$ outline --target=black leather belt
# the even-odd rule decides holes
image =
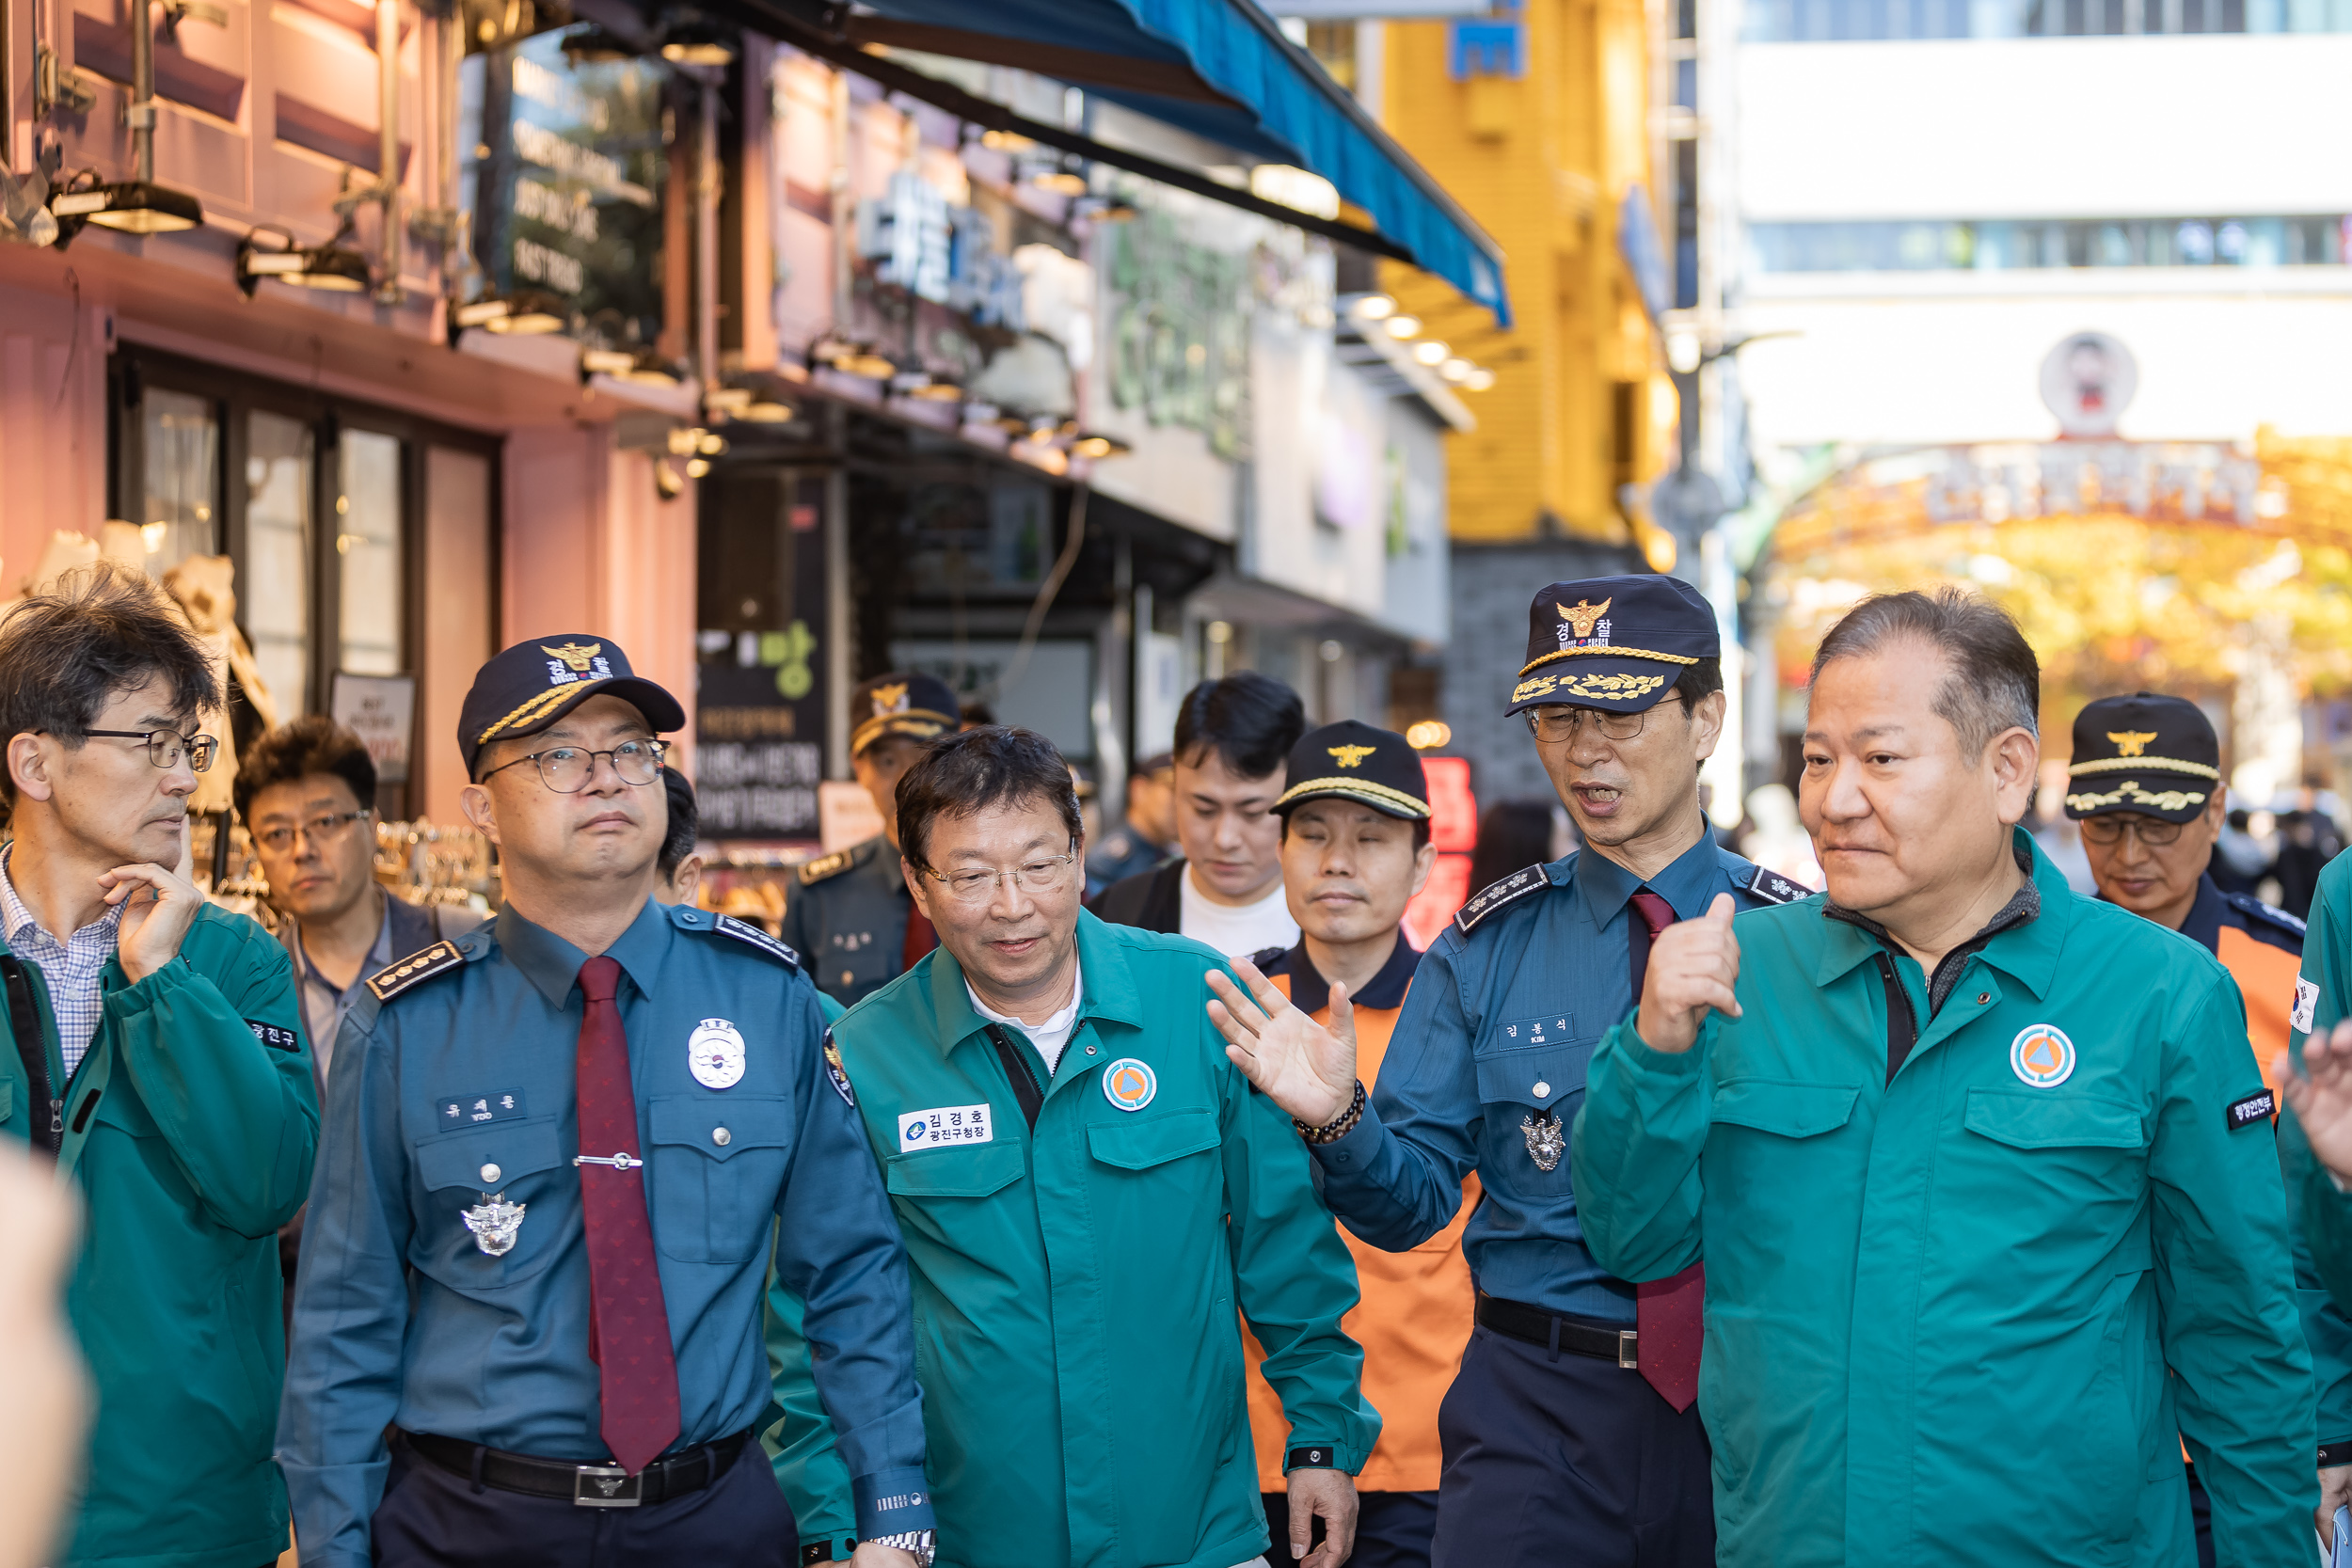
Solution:
[[[403,1433],[416,1452],[445,1471],[501,1490],[571,1502],[585,1508],[630,1508],[660,1502],[706,1488],[726,1474],[748,1445],[752,1431],[745,1431],[652,1461],[641,1474],[632,1477],[617,1465],[580,1465],[501,1450],[457,1439],[419,1433]]]
[[[1533,1306],[1481,1293],[1477,1296],[1476,1322],[1494,1332],[1555,1352],[1564,1351],[1614,1362],[1623,1369],[1638,1369],[1637,1332],[1555,1314]]]

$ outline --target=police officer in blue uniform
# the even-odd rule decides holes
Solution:
[[[801,954],[818,988],[846,1006],[854,1005],[909,968],[937,943],[930,923],[914,907],[900,869],[896,823],[896,784],[930,740],[960,728],[960,709],[952,689],[932,675],[892,672],[867,679],[854,688],[850,698],[852,767],[858,781],[869,793],[884,825],[882,833],[801,865],[788,895],[780,934]]]
[[[1336,990],[1327,1031],[1239,963],[1249,997],[1216,975],[1213,1009],[1245,1071],[1299,1121],[1332,1211],[1358,1237],[1388,1250],[1408,1250],[1440,1232],[1459,1208],[1463,1179],[1474,1169],[1485,1192],[1463,1240],[1478,1290],[1474,1335],[1438,1417],[1444,1461],[1433,1560],[1438,1568],[1506,1568],[1563,1562],[1696,1568],[1714,1560],[1708,1448],[1696,1408],[1699,1272],[1637,1287],[1602,1271],[1584,1244],[1565,1150],[1595,1044],[1635,1006],[1651,939],[1670,922],[1700,916],[1722,892],[1745,908],[1803,897],[1806,891],[1717,847],[1699,805],[1698,767],[1724,738],[1719,637],[1713,610],[1683,581],[1645,575],[1551,584],[1534,598],[1527,657],[1505,709],[1525,715],[1537,751],[1587,847],[1558,862],[1526,867],[1476,894],[1423,956],[1369,1099],[1357,1080],[1353,1037]]]
[[[761,1312],[770,1262],[804,1302],[818,1380],[855,1485],[861,1568],[928,1563],[931,1524],[904,1252],[844,1079],[827,1065],[818,1003],[792,951],[752,925],[652,898],[667,821],[659,732],[683,725],[681,706],[604,639],[576,635],[510,647],[482,669],[461,712],[460,743],[471,778],[461,807],[501,848],[507,901],[495,923],[411,955],[375,976],[342,1025],[329,1110],[334,1140],[312,1186],[278,1444],[305,1566],[538,1563],[781,1565],[797,1560],[795,1522],[751,1435],[771,1397]]]

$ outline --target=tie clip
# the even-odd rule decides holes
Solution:
[[[586,1164],[603,1165],[624,1171],[642,1167],[645,1162],[626,1152],[621,1152],[610,1157],[577,1155],[572,1163],[577,1166]]]

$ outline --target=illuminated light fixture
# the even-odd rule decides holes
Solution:
[[[1412,351],[1413,357],[1423,366],[1435,368],[1444,363],[1452,355],[1447,343],[1435,340],[1416,344]]]
[[[704,478],[710,472],[711,467],[708,461],[700,457],[696,457],[688,461],[685,467],[685,473],[688,478],[697,480]]]
[[[685,380],[683,367],[664,358],[650,346],[633,350],[583,348],[580,355],[581,375],[601,374],[632,384],[673,389]]]
[[[145,554],[160,554],[167,540],[170,525],[166,522],[152,522],[139,526]]]
[[[896,363],[886,356],[871,349],[861,349],[834,361],[834,368],[846,373],[871,380],[887,381],[897,373]]]
[[[1654,571],[1662,574],[1672,571],[1677,561],[1678,553],[1677,542],[1673,535],[1661,529],[1652,528],[1642,545],[1645,557]]]
[[[707,392],[704,399],[704,406],[707,412],[722,414],[731,418],[740,416],[741,411],[752,404],[755,395],[751,388],[720,387]]]
[[[1480,368],[1473,371],[1461,384],[1466,389],[1476,392],[1482,392],[1490,388],[1495,385],[1496,379],[1495,372],[1487,369]]]
[[[363,252],[339,243],[350,231],[348,225],[325,245],[300,246],[286,230],[269,226],[256,227],[240,244],[235,256],[236,277],[241,291],[251,299],[261,280],[265,277],[292,285],[329,292],[360,293],[372,287],[371,268]],[[283,244],[266,248],[257,243],[258,236],[274,233]]]
[[[684,488],[683,481],[667,459],[657,459],[654,465],[654,477],[658,497],[664,501],[673,499],[682,493]]]
[[[1087,196],[1089,187],[1085,176],[1067,169],[1046,169],[1032,174],[1028,182],[1034,186],[1051,193],[1072,198]]]
[[[756,423],[790,423],[796,417],[796,412],[791,405],[777,401],[754,401],[737,413],[737,419]]]
[[[1129,454],[1133,450],[1130,443],[1112,436],[1089,433],[1077,436],[1072,443],[1071,450],[1073,455],[1097,461]]]
[[[1383,328],[1391,337],[1400,341],[1407,341],[1419,335],[1422,325],[1419,318],[1406,314],[1395,314],[1385,319]]]
[[[739,52],[736,40],[712,24],[698,19],[676,23],[664,31],[659,52],[663,59],[674,64],[723,68],[733,64]]]
[[[988,130],[983,132],[979,139],[982,146],[992,150],[1017,152],[1030,150],[1038,145],[1031,139],[1012,132],[998,130]]]
[[[1261,164],[1248,170],[1248,190],[1259,198],[1327,220],[1338,218],[1342,207],[1338,191],[1329,182],[1309,170],[1287,165]]]
[[[961,403],[964,396],[963,388],[954,381],[927,378],[923,384],[908,389],[908,394],[917,400],[937,403]]]
[[[630,351],[585,348],[580,353],[580,363],[583,373],[620,376],[634,367],[635,357]]]
[[[695,450],[697,455],[707,458],[723,455],[729,450],[729,442],[723,436],[710,433],[704,433],[696,443]]]
[[[1447,359],[1438,368],[1441,378],[1451,383],[1460,384],[1467,381],[1477,368],[1469,360],[1457,356]]]
[[[564,54],[573,65],[620,63],[641,57],[644,51],[600,24],[590,24],[564,33],[561,46]]]
[[[451,325],[461,329],[480,328],[501,335],[530,336],[560,332],[568,325],[569,311],[561,299],[540,291],[522,290],[509,294],[487,296],[450,308]]]
[[[1375,322],[1383,321],[1394,315],[1397,309],[1396,301],[1383,293],[1372,293],[1359,297],[1350,307],[1352,313],[1362,320]]]
[[[200,203],[195,196],[147,181],[137,180],[109,183],[97,183],[66,189],[52,197],[48,210],[60,224],[62,238],[68,238],[84,223],[97,224],[125,233],[141,234],[180,231],[197,228],[204,221]]]
[[[1440,721],[1429,720],[1412,723],[1406,732],[1406,737],[1409,745],[1417,750],[1436,750],[1448,745],[1453,737],[1450,726]]]

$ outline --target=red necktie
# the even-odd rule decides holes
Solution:
[[[586,1006],[577,1051],[578,1140],[583,1156],[608,1162],[626,1156],[627,1165],[606,1163],[579,1164],[592,1285],[590,1352],[601,1373],[601,1434],[619,1465],[635,1475],[676,1439],[681,1428],[676,1372],[670,1328],[650,1228],[626,1036],[614,1000],[621,968],[614,958],[600,956],[585,961],[579,976]]]
[[[1700,1262],[1669,1278],[1637,1284],[1638,1364],[1643,1377],[1679,1413],[1687,1410],[1695,1399],[1703,1337],[1704,1263]],[[1630,924],[1631,978],[1635,1004],[1640,1002],[1651,942],[1677,917],[1666,899],[1653,893],[1640,890],[1630,896],[1636,920]]]
[[[914,906],[911,901],[907,925],[902,945],[900,974],[912,969],[918,960],[937,946],[937,937],[932,924],[919,908]]]

